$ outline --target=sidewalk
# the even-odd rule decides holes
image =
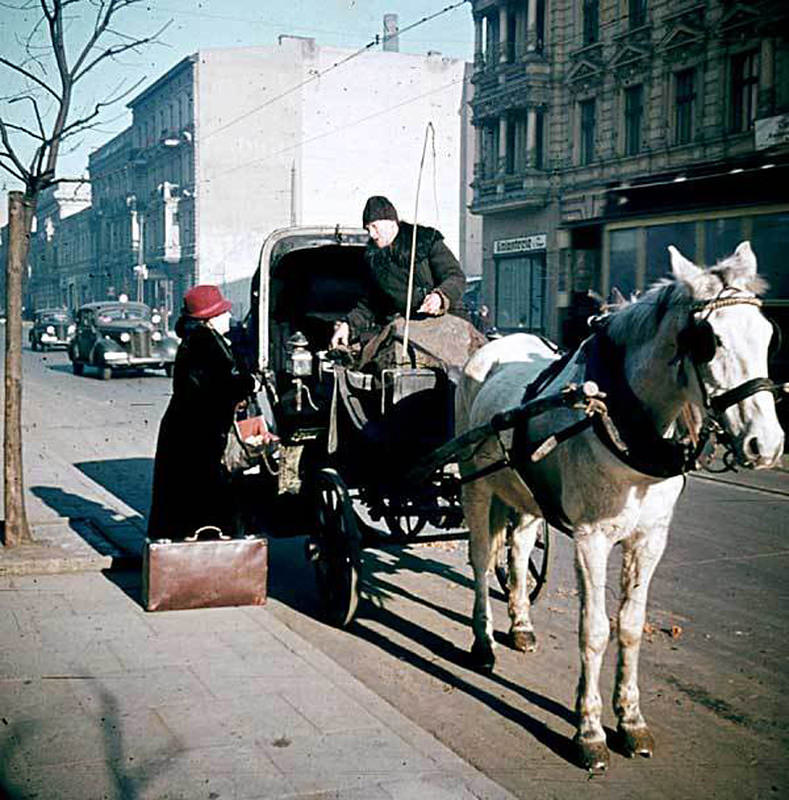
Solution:
[[[269,606],[146,613],[139,604],[139,549],[144,536],[144,519],[109,492],[51,452],[26,469],[26,486],[47,486],[80,500],[72,515],[60,504],[60,515],[29,491],[26,505],[35,543],[0,551],[0,586],[4,611],[0,623],[0,797],[91,800],[95,798],[265,800],[284,798],[339,798],[350,800],[459,800],[511,798],[510,794],[472,767],[276,619]],[[97,509],[96,518],[79,517],[86,507]]]
[[[270,611],[278,601],[270,599],[268,607],[215,609],[148,614],[139,605],[139,556],[146,526],[138,513],[41,443],[42,456],[26,467],[26,486],[48,487],[76,500],[72,513],[67,503],[49,504],[28,491],[27,508],[35,543],[0,552],[0,585],[5,613],[0,619],[0,797],[157,799],[342,798],[347,800],[506,798],[510,795],[277,620]],[[788,459],[775,471],[693,475],[692,480],[714,480],[770,492],[789,493]]]

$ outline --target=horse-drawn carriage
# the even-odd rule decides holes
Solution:
[[[518,651],[535,649],[529,606],[547,577],[549,545],[547,521],[574,537],[580,600],[581,678],[578,685],[578,761],[596,771],[609,764],[597,678],[611,628],[605,606],[605,568],[612,546],[623,547],[622,596],[616,621],[620,652],[614,698],[622,750],[629,755],[652,755],[653,740],[638,704],[637,665],[649,584],[664,549],[674,506],[685,484],[684,474],[699,466],[715,442],[723,449],[723,467],[770,468],[781,458],[784,436],[776,417],[774,398],[787,390],[766,377],[771,327],[760,311],[762,286],[748,242],[716,267],[701,269],[670,247],[672,277],[600,318],[577,351],[562,356],[538,337],[518,334],[480,345],[457,330],[448,334],[453,346],[465,351],[463,359],[445,359],[395,327],[390,335],[396,356],[383,368],[364,369],[326,351],[333,328],[365,291],[362,258],[368,235],[362,230],[305,229],[276,232],[266,241],[253,287],[251,318],[259,370],[265,379],[268,414],[281,440],[275,474],[278,492],[296,492],[315,512],[306,553],[313,561],[326,614],[335,624],[346,625],[356,612],[362,548],[383,538],[357,511],[363,506],[372,521],[383,520],[394,540],[416,536],[427,524],[450,531],[468,525],[475,586],[472,657],[481,669],[494,668],[493,627],[486,579],[500,552],[508,550],[510,641]]]
[[[274,475],[277,493],[295,495],[313,515],[307,553],[314,566],[324,614],[333,624],[348,625],[357,609],[362,550],[367,546],[409,542],[428,528],[446,531],[445,537],[465,537],[460,499],[462,479],[457,468],[457,456],[474,441],[454,439],[454,381],[463,363],[485,339],[470,323],[453,316],[412,321],[407,355],[402,349],[403,320],[355,353],[327,350],[336,320],[342,320],[365,292],[363,254],[369,235],[362,229],[302,228],[277,231],[266,240],[252,287],[252,309],[248,323],[256,344],[257,368],[264,377],[266,414],[279,439],[276,457],[263,463]],[[531,597],[535,601],[547,578],[550,550],[549,529],[545,524],[531,558]],[[507,588],[506,552],[496,570],[504,592]]]

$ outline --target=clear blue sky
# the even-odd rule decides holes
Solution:
[[[131,117],[124,104],[185,56],[202,48],[264,45],[273,44],[281,33],[314,37],[320,44],[352,49],[363,47],[381,32],[384,13],[397,13],[400,29],[453,5],[457,0],[260,0],[147,0],[124,11],[117,18],[116,29],[136,37],[151,34],[172,19],[160,42],[147,46],[141,54],[126,53],[116,62],[108,62],[78,90],[74,109],[77,113],[117,91],[133,86],[141,77],[145,79],[134,93],[103,113],[99,126],[75,143],[70,152],[62,152],[57,175],[77,178],[86,171],[88,153],[129,125]],[[473,53],[473,27],[470,2],[416,27],[400,38],[400,51],[419,54],[433,49],[451,57],[471,60]],[[18,63],[24,53],[20,43],[41,15],[38,2],[15,1],[31,8],[20,12],[10,8],[15,0],[0,2],[0,55]],[[68,8],[67,41],[81,42],[93,25],[93,6],[84,0]],[[0,171],[0,225],[4,221],[6,209],[5,189],[17,188],[6,171]],[[5,95],[15,78],[0,64],[0,95]],[[359,61],[351,61],[340,69],[358,69]],[[0,109],[5,116],[10,110],[0,97]],[[25,105],[30,110],[29,104],[15,103],[15,114]]]

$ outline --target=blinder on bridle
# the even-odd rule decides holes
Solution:
[[[685,355],[689,355],[694,364],[699,365],[709,363],[714,357],[717,347],[720,342],[711,325],[706,319],[698,320],[692,317],[687,326],[680,331],[677,339],[678,357],[681,358]]]
[[[724,458],[727,469],[734,469],[735,452],[731,438],[725,428],[722,417],[726,409],[761,391],[768,391],[772,393],[776,401],[789,391],[789,384],[776,384],[767,377],[754,378],[713,397],[708,397],[703,380],[698,373],[698,368],[712,361],[720,341],[709,321],[705,318],[697,319],[694,314],[705,312],[707,316],[715,309],[736,304],[747,304],[761,307],[761,300],[752,296],[732,296],[697,302],[692,305],[688,323],[679,333],[677,339],[677,353],[672,363],[681,362],[685,357],[689,357],[696,371],[706,413],[700,434],[700,441],[697,446],[696,457],[700,454],[709,436],[714,433],[727,451]],[[771,338],[771,350],[776,345],[780,347],[780,328],[770,319],[774,332]]]

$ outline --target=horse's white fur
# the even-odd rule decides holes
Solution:
[[[651,739],[639,706],[637,663],[650,580],[664,550],[674,507],[684,485],[682,476],[661,480],[633,471],[607,449],[590,429],[561,444],[537,466],[572,524],[581,608],[579,631],[581,673],[577,691],[578,743],[589,765],[604,766],[607,761],[598,684],[603,654],[609,637],[609,621],[605,606],[606,562],[615,543],[624,548],[617,630],[619,653],[613,702],[622,733],[635,737],[634,751],[651,751]],[[673,278],[657,284],[636,301],[618,308],[611,316],[608,328],[611,338],[626,347],[625,370],[628,381],[662,435],[670,433],[683,403],[702,404],[696,373],[688,359],[675,362],[678,334],[689,321],[691,302],[715,298],[726,284],[742,294],[762,288],[750,244],[743,242],[729,259],[705,271],[670,247]],[[476,648],[492,660],[493,629],[486,577],[504,540],[508,506],[520,515],[512,538],[509,610],[512,632],[533,631],[526,582],[528,560],[542,515],[529,489],[513,469],[505,469],[463,485],[463,508],[470,535],[470,556],[475,578],[473,625]],[[474,354],[464,368],[457,394],[457,434],[488,422],[495,413],[519,405],[526,385],[557,355],[538,338],[522,333],[490,342]],[[704,313],[720,341],[713,361],[699,370],[708,392],[717,394],[754,377],[766,377],[770,325],[753,304],[737,304]],[[725,412],[740,460],[756,467],[770,467],[782,456],[783,438],[770,392],[758,392]],[[534,443],[580,419],[579,411],[563,409],[532,418],[527,429]],[[494,436],[465,455],[460,468],[467,475],[501,458],[501,446]],[[554,392],[569,382],[585,379],[577,354],[547,391]],[[512,431],[500,435],[505,448],[511,444]]]

